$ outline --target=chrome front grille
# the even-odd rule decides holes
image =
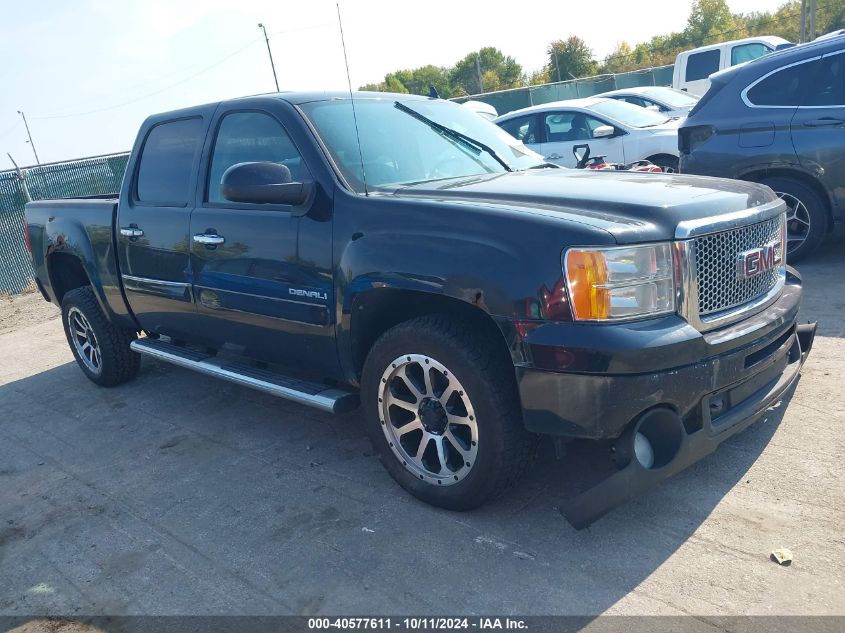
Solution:
[[[782,267],[775,267],[748,279],[741,279],[736,272],[739,254],[782,239],[784,215],[780,214],[765,221],[729,230],[694,238],[695,267],[698,301],[698,315],[702,318],[736,308],[764,296],[776,286],[782,275]]]

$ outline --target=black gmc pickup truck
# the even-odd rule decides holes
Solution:
[[[801,279],[784,263],[784,204],[767,187],[745,182],[691,176],[567,170],[551,165],[493,124],[450,102],[407,95],[286,93],[227,101],[154,116],[142,124],[119,196],[28,203],[27,229],[39,290],[61,309],[66,336],[82,371],[97,385],[114,386],[135,377],[142,354],[328,411],[345,412],[362,403],[367,430],[387,470],[408,492],[433,505],[458,510],[476,507],[511,483],[532,463],[538,435],[608,441],[618,471],[571,501],[565,513],[580,528],[652,484],[688,466],[755,421],[790,389],[812,344],[815,326],[797,324]]]

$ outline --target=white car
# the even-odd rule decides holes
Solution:
[[[588,143],[591,156],[604,156],[608,162],[627,163],[647,159],[667,171],[676,171],[678,164],[678,121],[663,115],[625,102],[599,97],[578,99],[547,103],[511,112],[497,118],[494,122],[507,132],[552,163],[566,167],[576,167],[573,147]]]
[[[619,100],[658,112],[668,117],[675,118],[685,117],[692,108],[699,100],[698,96],[673,88],[662,86],[639,86],[606,92],[596,96]]]

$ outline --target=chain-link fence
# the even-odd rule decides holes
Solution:
[[[460,102],[471,100],[481,101],[493,106],[500,115],[533,105],[591,96],[612,90],[640,86],[671,86],[674,65],[664,66],[616,74],[611,74],[487,93],[458,98],[454,100]]]
[[[26,250],[24,235],[24,207],[28,195],[34,200],[115,193],[119,192],[129,155],[128,153],[117,154],[49,164],[22,169],[20,175],[15,171],[0,171],[0,292],[18,294],[32,283],[33,273],[30,258]]]

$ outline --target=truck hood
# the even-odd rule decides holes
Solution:
[[[433,201],[471,203],[503,206],[518,212],[551,214],[565,220],[587,225],[609,232],[619,244],[673,239],[678,222],[697,220],[759,206],[776,200],[774,193],[767,187],[750,182],[688,175],[560,169],[548,168],[436,181],[402,187],[393,193],[397,196],[429,199]]]

